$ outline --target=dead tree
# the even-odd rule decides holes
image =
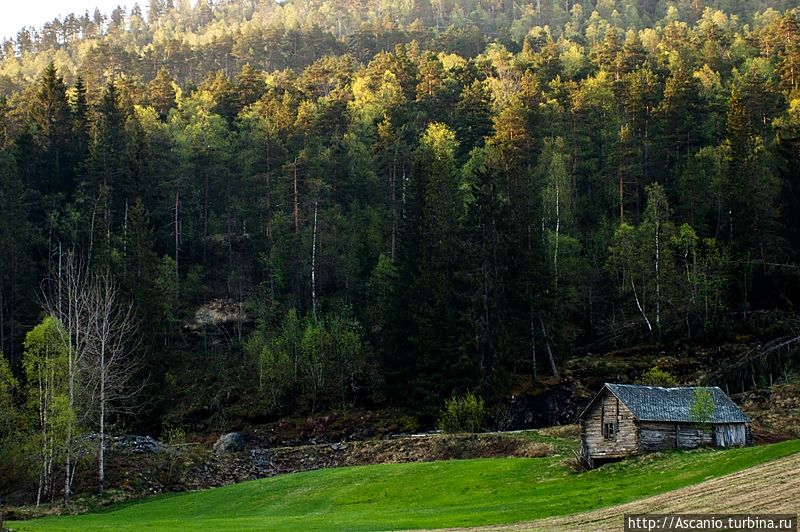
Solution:
[[[132,380],[138,369],[138,362],[129,355],[138,342],[133,340],[135,325],[131,306],[123,304],[119,290],[110,273],[92,274],[83,260],[73,251],[63,252],[59,246],[55,269],[47,281],[42,305],[46,312],[60,321],[63,325],[59,332],[64,347],[68,354],[67,367],[68,408],[75,414],[67,421],[65,441],[65,467],[64,504],[69,505],[75,471],[74,456],[74,444],[76,428],[94,419],[98,424],[100,436],[99,453],[99,479],[101,492],[104,482],[105,437],[109,415],[130,407],[131,401],[142,387],[133,385]]]
[[[132,381],[139,369],[138,359],[132,355],[138,343],[135,333],[136,326],[131,304],[123,304],[118,288],[109,271],[92,277],[90,285],[89,304],[91,318],[89,354],[93,382],[92,403],[96,405],[96,414],[99,431],[98,470],[99,492],[103,492],[105,481],[105,459],[106,437],[109,415],[129,412],[133,406],[132,402],[143,386]]]

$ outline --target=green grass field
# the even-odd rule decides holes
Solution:
[[[800,439],[771,445],[720,451],[677,451],[611,464],[590,472],[578,474],[571,472],[565,463],[565,455],[542,458],[507,458],[379,465],[325,470],[286,475],[188,494],[170,495],[114,506],[101,513],[10,523],[12,530],[298,530],[358,530],[424,528],[510,523],[552,516],[565,515],[618,504],[664,492],[726,474],[800,451]]]

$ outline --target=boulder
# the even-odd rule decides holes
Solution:
[[[222,434],[213,446],[213,450],[218,454],[239,452],[243,450],[245,442],[243,437],[240,433],[232,432],[233,433]]]

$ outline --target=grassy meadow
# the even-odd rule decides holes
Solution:
[[[546,458],[501,458],[379,465],[322,470],[286,475],[192,493],[163,495],[155,498],[117,505],[97,513],[9,523],[13,530],[341,530],[374,530],[468,526],[508,523],[576,513],[610,506],[669,491],[799,452],[800,439],[775,444],[740,449],[679,451],[649,455],[582,473],[574,473],[567,464],[568,456],[564,451]]]

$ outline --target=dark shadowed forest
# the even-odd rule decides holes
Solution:
[[[146,6],[67,16],[36,28],[24,28],[0,49],[0,431],[7,465],[38,479],[41,499],[69,489],[73,442],[84,434],[114,430],[159,434],[168,429],[224,430],[245,420],[260,422],[333,409],[399,409],[430,423],[450,396],[472,392],[494,406],[524,384],[528,390],[557,381],[565,365],[594,346],[703,344],[724,336],[755,312],[769,310],[793,317],[800,295],[800,13],[790,1],[520,0],[285,0],[150,0]]]

